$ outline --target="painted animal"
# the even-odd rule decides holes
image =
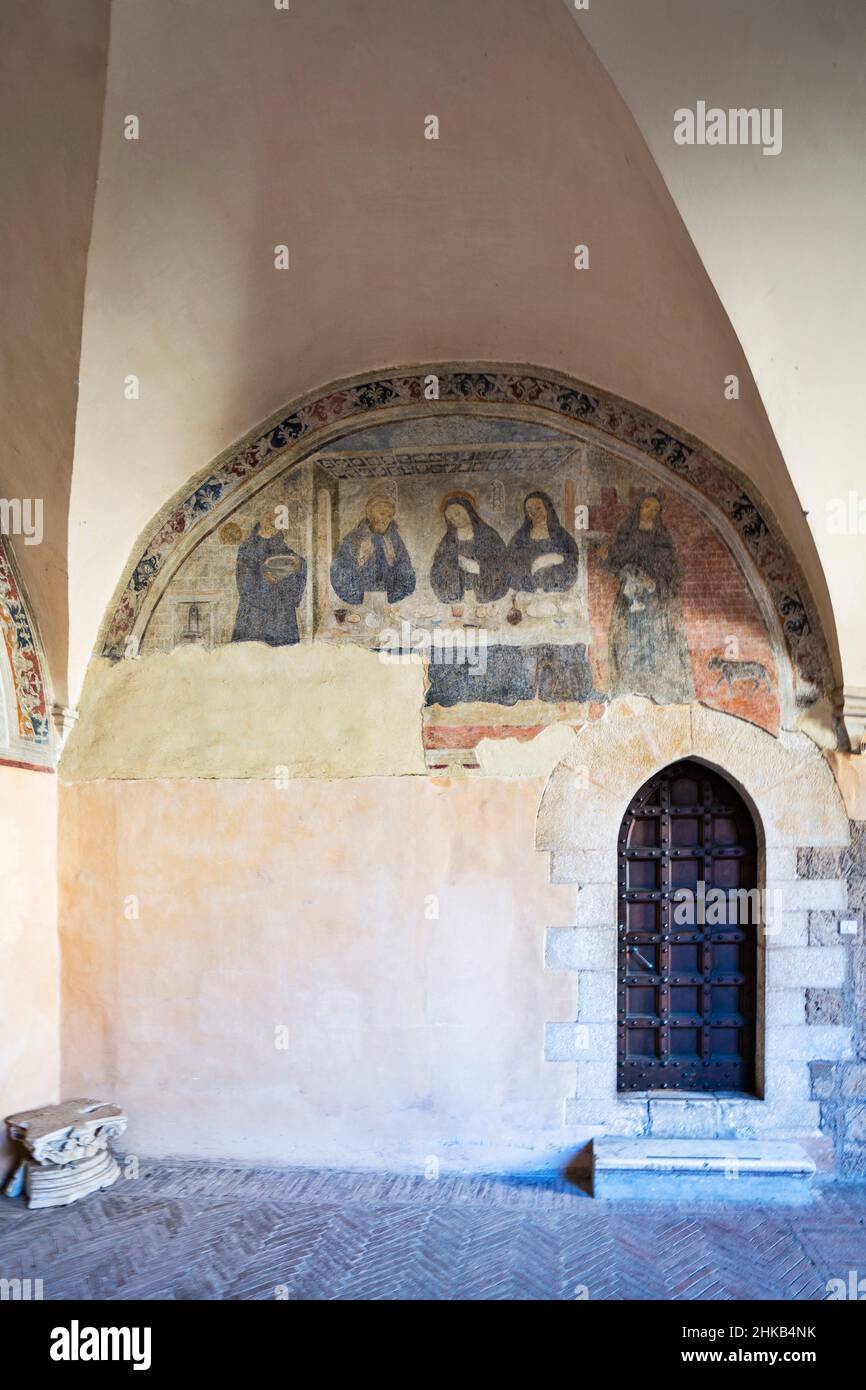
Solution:
[[[764,685],[768,691],[772,689],[768,673],[764,665],[757,661],[733,660],[715,655],[708,662],[708,669],[720,672],[713,688],[714,690],[724,681],[727,685],[729,694],[734,694],[734,683],[740,681],[751,681],[754,693]]]

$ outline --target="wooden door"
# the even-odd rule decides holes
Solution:
[[[618,1090],[730,1091],[754,1094],[755,1063],[757,934],[760,912],[757,894],[757,834],[752,816],[741,797],[722,776],[693,761],[673,765],[651,779],[634,797],[623,820],[619,837],[618,992]]]

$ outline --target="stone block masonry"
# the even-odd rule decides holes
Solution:
[[[839,1174],[849,1178],[866,1178],[866,943],[863,926],[866,919],[866,821],[851,821],[851,843],[846,849],[800,849],[796,868],[801,879],[815,884],[814,906],[808,911],[810,950],[820,947],[824,955],[842,956],[845,965],[837,979],[810,979],[805,998],[806,1026],[820,1038],[832,1025],[834,1033],[850,1030],[851,1048],[841,1055],[818,1045],[810,1068],[812,1099],[820,1103],[821,1128],[832,1137]],[[834,879],[847,884],[847,906],[834,909],[826,899],[824,885]],[[857,922],[856,934],[841,934],[841,920]],[[810,900],[808,889],[802,896],[803,906]]]

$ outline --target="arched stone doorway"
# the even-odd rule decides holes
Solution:
[[[685,759],[658,772],[634,796],[622,821],[618,842],[617,1086],[620,1093],[666,1088],[674,1091],[754,1093],[757,980],[757,935],[762,918],[758,876],[758,834],[749,807],[725,778],[700,763]]]
[[[813,900],[811,886],[797,877],[798,847],[844,845],[849,837],[847,817],[827,762],[806,738],[786,736],[782,741],[723,713],[697,705],[661,707],[637,698],[614,702],[606,719],[587,726],[576,735],[572,752],[556,766],[546,785],[538,813],[536,847],[551,854],[551,882],[576,886],[572,924],[547,924],[544,959],[548,969],[576,972],[578,1006],[574,1022],[548,1022],[546,1054],[550,1060],[575,1064],[575,1090],[565,1103],[564,1122],[575,1138],[597,1134],[783,1138],[818,1131],[818,1106],[811,1096],[809,1061],[816,1054],[805,1015],[805,990],[838,966],[835,950],[805,933],[803,906]],[[758,878],[770,916],[757,931],[755,1093],[719,1092],[620,1091],[617,1082],[617,920],[619,831],[636,791],[664,769],[689,759],[734,786],[756,826]],[[827,883],[821,902],[843,901],[843,884]],[[825,1035],[821,1044],[834,1049],[836,1040]]]

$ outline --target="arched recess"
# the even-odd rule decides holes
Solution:
[[[805,1026],[805,989],[822,977],[822,953],[833,948],[809,942],[797,869],[797,848],[809,846],[845,846],[850,827],[842,800],[827,762],[805,735],[785,733],[778,739],[732,716],[700,705],[660,707],[641,698],[615,701],[606,720],[585,727],[576,737],[573,752],[555,768],[544,789],[537,820],[536,848],[551,854],[551,881],[576,885],[575,924],[547,930],[546,966],[578,972],[578,1011],[575,1034],[576,1090],[566,1109],[566,1123],[614,1133],[705,1134],[721,1137],[800,1134],[817,1129],[818,1107],[811,1099],[808,1057],[814,1055],[814,1042]],[[739,793],[753,816],[759,839],[758,883],[764,890],[764,915],[758,940],[757,1097],[708,1096],[699,1131],[686,1128],[694,1120],[682,1105],[705,1104],[685,1094],[660,1101],[651,1094],[617,1092],[617,944],[618,836],[623,817],[637,789],[670,764],[689,758],[721,773]]]
[[[97,653],[115,660],[135,652],[152,613],[173,575],[202,538],[223,522],[240,503],[282,473],[341,436],[388,422],[462,414],[538,421],[576,440],[599,444],[648,470],[696,504],[732,550],[758,601],[780,661],[783,724],[794,726],[797,714],[822,697],[837,706],[838,681],[805,579],[766,505],[737,470],[678,429],[634,405],[565,376],[532,366],[431,364],[337,382],[281,411],[222,455],[161,510],[128,565],[100,631]]]
[[[4,540],[0,536],[0,699],[5,709],[0,722],[0,762],[46,767],[53,763],[49,694],[38,636],[28,610],[9,550]]]

